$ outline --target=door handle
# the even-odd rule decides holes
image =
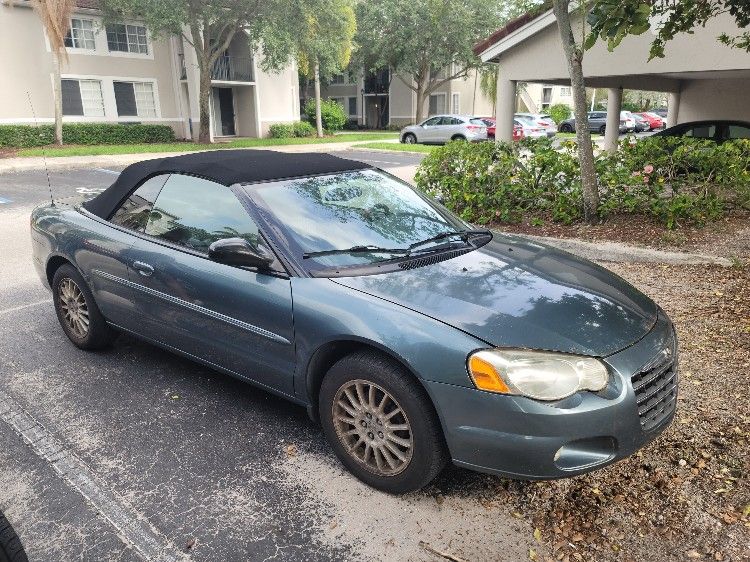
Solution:
[[[150,265],[146,263],[138,261],[134,261],[133,264],[133,268],[141,275],[147,277],[151,276],[154,272],[154,268]]]

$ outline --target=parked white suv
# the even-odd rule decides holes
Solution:
[[[449,114],[430,117],[420,124],[407,126],[400,132],[400,142],[410,144],[418,143],[431,144],[443,143],[453,140],[480,141],[487,140],[487,128],[483,119],[462,115]]]

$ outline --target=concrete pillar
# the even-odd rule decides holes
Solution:
[[[670,127],[674,126],[678,124],[679,112],[681,94],[678,90],[677,92],[670,92],[668,98],[668,108],[667,121],[666,126]]]
[[[502,78],[502,73],[499,74],[497,85],[496,116],[496,129],[495,138],[496,142],[512,142],[514,117],[516,106],[516,81]]]
[[[607,115],[604,148],[609,152],[615,152],[618,147],[619,133],[620,115],[622,104],[622,98],[623,92],[622,88],[608,88]]]

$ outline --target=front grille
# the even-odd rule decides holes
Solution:
[[[632,385],[635,393],[641,426],[644,431],[650,431],[658,426],[674,412],[676,406],[677,392],[677,363],[673,347],[668,354],[662,354],[631,377]]]
[[[473,250],[473,247],[444,252],[425,257],[406,260],[398,263],[399,269],[408,270],[426,266],[448,260]]]

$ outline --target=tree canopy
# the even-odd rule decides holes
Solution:
[[[730,14],[735,20],[739,28],[746,28],[750,23],[750,0],[681,0],[677,1],[629,0],[596,0],[588,16],[588,22],[592,28],[586,42],[586,48],[591,47],[599,37],[606,42],[609,49],[614,49],[628,35],[639,35],[653,28],[656,32],[656,36],[651,45],[650,58],[663,57],[666,43],[680,33],[693,33],[694,28],[705,26],[709,20],[723,14]],[[718,39],[728,45],[750,51],[750,32],[743,31],[735,35],[722,34]]]

